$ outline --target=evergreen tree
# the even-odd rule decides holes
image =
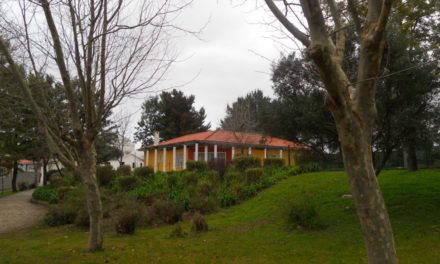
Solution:
[[[195,95],[186,96],[180,91],[174,89],[170,92],[164,91],[158,96],[154,96],[147,99],[142,106],[142,115],[135,132],[135,140],[138,142],[142,142],[142,145],[148,145],[153,143],[154,132],[159,132],[161,140],[166,140],[187,134],[198,132],[206,131],[211,127],[210,123],[205,124],[206,114],[203,107],[198,110],[194,107]]]

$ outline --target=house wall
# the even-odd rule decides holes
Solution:
[[[173,147],[166,148],[166,156],[165,167],[166,171],[172,171],[173,157]],[[149,166],[154,168],[154,149],[149,149],[148,162],[147,161],[147,151],[144,151],[144,166]],[[164,151],[163,148],[158,148],[157,161],[157,171],[163,171],[163,167],[164,163],[163,156]],[[225,152],[227,161],[232,161],[232,149],[230,146],[224,147],[222,146],[218,146],[217,151],[220,152]],[[249,147],[235,147],[235,156],[249,156]],[[280,149],[267,149],[266,151],[267,158],[280,158]],[[260,148],[252,148],[251,156],[255,156],[263,160],[264,158],[264,149]],[[195,147],[195,145],[187,146],[187,160],[194,160],[195,152]],[[289,166],[289,151],[284,149],[282,154],[285,166]],[[295,153],[292,149],[290,152],[290,165],[292,166],[296,165],[296,160]],[[176,156],[183,154],[183,146],[176,147]],[[199,143],[199,153],[204,153],[205,149],[205,145]],[[208,145],[208,152],[214,152],[214,145]],[[178,171],[183,169],[183,167],[176,163],[176,170]]]

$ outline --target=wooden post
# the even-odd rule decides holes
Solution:
[[[236,147],[232,146],[231,153],[231,159],[233,160],[235,156],[235,148]]]
[[[173,153],[172,166],[172,170],[175,171],[176,169],[176,147],[173,147]]]
[[[149,150],[147,150],[146,153],[146,161],[144,162],[146,166],[149,166]]]
[[[205,145],[204,150],[204,158],[207,163],[208,161],[208,145]]]
[[[183,145],[183,169],[186,169],[187,155],[187,146],[185,145]]]
[[[166,149],[164,146],[163,151],[163,172],[166,172]]]
[[[157,160],[158,156],[157,158],[158,152],[157,148],[155,148],[154,151],[154,172],[157,172],[158,167]]]
[[[199,144],[197,143],[195,143],[195,147],[194,160],[197,161],[198,161],[198,155],[199,151],[198,150]]]
[[[214,157],[216,160],[217,156],[217,144],[215,144],[214,147]]]

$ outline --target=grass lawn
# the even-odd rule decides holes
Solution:
[[[4,191],[6,192],[1,193],[3,192],[0,192],[0,198],[2,198],[10,195],[13,194],[11,191]]]
[[[90,253],[85,250],[87,242],[87,233],[70,226],[54,228],[38,227],[30,230],[0,235],[0,263],[190,263],[366,263],[366,257],[359,225],[352,200],[340,197],[350,191],[347,180],[343,172],[321,172],[296,176],[282,181],[251,199],[241,204],[208,216],[207,220],[211,231],[197,235],[189,235],[184,238],[168,238],[173,226],[151,229],[139,229],[134,236],[117,236],[112,231],[105,234],[105,249],[96,253]],[[400,263],[440,263],[440,170],[422,170],[414,173],[403,171],[384,171],[380,177],[380,182],[391,218],[396,240]],[[323,221],[328,227],[321,231],[288,230],[286,220],[286,203],[306,192],[311,195],[319,207]],[[184,231],[189,231],[189,226],[187,222],[183,225]]]

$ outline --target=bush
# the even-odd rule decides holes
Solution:
[[[166,180],[167,186],[170,190],[171,189],[178,186],[179,180],[179,178],[177,174],[173,173],[172,174],[166,175],[163,176],[166,177]]]
[[[224,175],[224,179],[227,184],[229,184],[235,181],[241,181],[243,177],[242,178],[242,174],[236,171],[229,171]]]
[[[68,224],[72,224],[74,221],[76,217],[76,212],[70,208],[63,206],[52,206],[49,210],[47,214],[45,219],[45,223],[49,226],[56,226]]]
[[[33,199],[50,203],[51,204],[57,203],[58,201],[58,193],[56,189],[49,185],[47,186],[43,186],[36,188],[32,195]]]
[[[238,157],[234,158],[234,164],[237,170],[244,172],[246,169],[253,168],[261,167],[261,163],[259,158],[258,157],[248,156],[244,156],[242,157]]]
[[[300,164],[300,169],[301,173],[316,172],[321,170],[320,165],[317,163],[309,163],[301,165]]]
[[[183,180],[184,186],[195,186],[198,182],[198,175],[194,172],[188,172],[183,175]]]
[[[240,181],[234,181],[230,184],[229,188],[230,190],[234,195],[237,199],[237,200],[241,200],[245,198],[246,197],[245,192],[245,187],[246,187],[244,183]]]
[[[117,234],[133,234],[135,231],[137,220],[137,216],[138,216],[136,212],[132,210],[122,210],[118,216],[117,216],[115,224],[115,230]]]
[[[58,188],[57,187],[57,191],[59,200],[63,200],[68,194],[68,193],[74,189],[72,186],[62,186]]]
[[[217,207],[217,202],[215,198],[207,197],[197,195],[192,197],[191,196],[188,207],[191,211],[197,212],[196,211],[203,213],[210,213],[216,211]]]
[[[319,215],[317,208],[314,203],[310,196],[304,194],[297,200],[289,203],[288,214],[288,223],[291,228],[300,227],[309,230],[313,230],[320,229],[324,227],[321,223]]]
[[[116,174],[120,176],[127,176],[131,175],[131,167],[128,165],[122,165],[116,170]]]
[[[265,159],[264,160],[264,167],[283,167],[284,165],[284,160],[281,158],[267,158]]]
[[[217,198],[219,203],[221,207],[228,207],[234,205],[238,200],[238,199],[237,195],[232,192],[228,189],[223,186],[219,191],[217,195]]]
[[[19,191],[23,191],[28,189],[28,186],[26,182],[20,181],[18,184],[18,189]]]
[[[203,232],[208,230],[208,226],[206,221],[203,216],[203,215],[197,212],[193,214],[191,218],[191,231],[196,232]]]
[[[190,171],[206,171],[208,168],[208,164],[204,161],[187,161],[186,166],[187,170]]]
[[[68,184],[64,181],[63,177],[55,174],[51,176],[50,184],[57,188],[62,186],[66,186]]]
[[[214,170],[218,172],[220,177],[223,178],[223,176],[225,173],[227,167],[226,162],[226,160],[221,158],[214,158],[209,160],[208,165],[209,169]]]
[[[118,178],[118,189],[121,191],[129,191],[134,189],[138,184],[138,178],[134,176],[123,176]]]
[[[165,223],[172,224],[178,222],[181,218],[184,209],[183,207],[172,202],[168,200],[158,200],[154,202],[152,206],[154,210],[154,213],[158,220]]]
[[[89,223],[90,223],[89,219],[89,215],[87,210],[87,208],[84,208],[84,207],[77,211],[77,214],[74,221],[74,225],[78,227],[85,228],[83,229],[89,228]]]
[[[199,181],[197,185],[197,193],[203,196],[209,196],[213,194],[215,189],[211,181],[205,180],[201,180],[203,181]]]
[[[302,169],[300,167],[296,166],[289,168],[287,172],[288,175],[291,176],[295,176],[301,173]]]
[[[259,182],[261,182],[263,178],[263,170],[260,168],[250,168],[245,171],[246,181],[249,184],[253,184]]]
[[[35,183],[31,183],[30,185],[29,183],[28,189],[35,189],[37,187]]]
[[[142,167],[136,168],[133,172],[134,175],[141,178],[145,179],[149,179],[150,180],[154,179],[154,169],[150,167],[146,166],[147,167]]]
[[[115,172],[112,166],[110,165],[107,165],[103,166],[97,166],[96,171],[97,180],[99,185],[102,186],[106,186],[113,180],[115,173]]]

